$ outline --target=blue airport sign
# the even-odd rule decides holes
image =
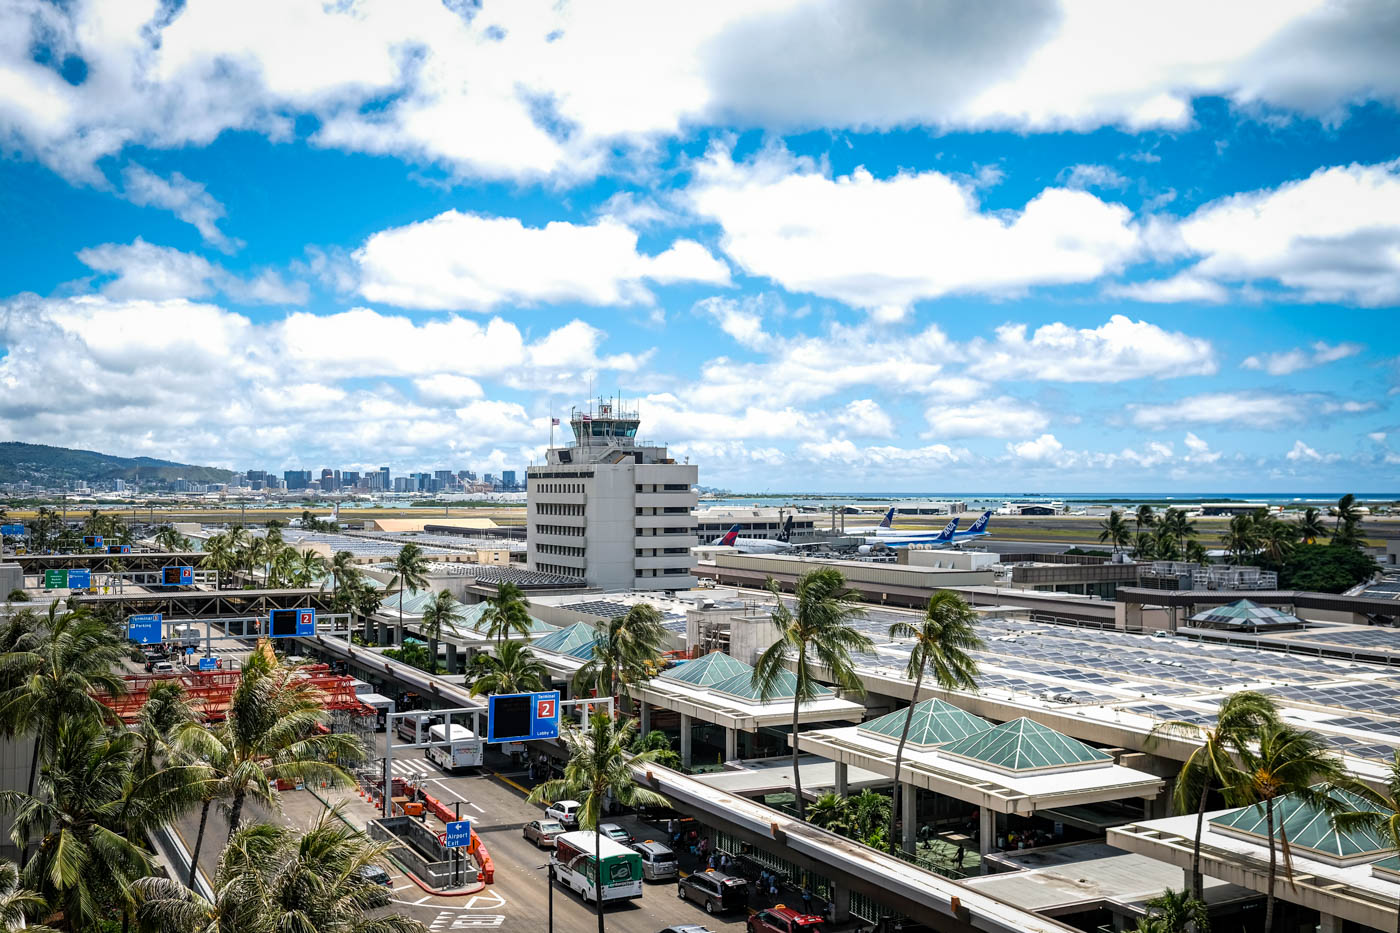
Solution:
[[[155,644],[163,641],[162,628],[162,613],[142,614],[129,616],[128,623],[128,639],[141,644]]]
[[[89,589],[91,586],[91,573],[89,569],[69,569],[68,574],[68,588],[73,589]]]
[[[212,671],[217,670],[217,658],[211,657],[204,657],[199,659],[198,666],[199,671]]]
[[[559,733],[559,691],[547,691],[534,693],[490,696],[488,700],[488,743],[504,743],[557,738]]]
[[[11,536],[21,536],[25,534],[25,526],[22,524],[5,524],[0,526],[0,535]]]
[[[314,608],[298,608],[294,609],[274,609],[270,611],[268,636],[272,638],[293,637],[308,637],[316,635],[316,617]]]
[[[471,826],[471,820],[447,821],[444,844],[448,848],[463,848],[470,846]]]
[[[172,565],[161,568],[160,586],[188,586],[193,585],[193,568],[189,566]]]
[[[103,546],[103,536],[85,536],[83,539],[84,546],[97,548]]]

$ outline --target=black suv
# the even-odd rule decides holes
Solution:
[[[689,874],[678,882],[678,897],[703,905],[707,913],[713,914],[746,908],[748,899],[748,883],[742,878],[712,870]]]

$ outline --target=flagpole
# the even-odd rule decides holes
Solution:
[[[552,398],[550,404],[550,432],[549,447],[553,448],[553,439],[555,420],[552,413]]]

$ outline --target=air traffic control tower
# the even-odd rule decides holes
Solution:
[[[574,437],[572,445],[549,448],[545,464],[527,470],[527,512],[528,568],[583,579],[588,585],[610,590],[679,590],[695,586],[693,548],[696,544],[697,466],[669,458],[665,447],[637,440],[640,416],[612,400],[599,401],[584,411],[574,410],[569,421]]]

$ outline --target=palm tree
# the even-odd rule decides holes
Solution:
[[[1151,506],[1147,505],[1140,505],[1134,514],[1135,532],[1141,533],[1144,527],[1150,529],[1154,524],[1156,520],[1156,516]]]
[[[574,680],[575,691],[581,692],[592,689],[612,698],[616,704],[620,692],[630,695],[628,688],[649,681],[660,670],[660,657],[665,636],[659,613],[649,603],[633,605],[626,614],[612,618],[596,632],[590,657],[576,673]]]
[[[796,612],[791,611],[783,600],[777,581],[770,581],[769,588],[777,603],[770,616],[778,629],[777,640],[758,658],[751,680],[765,702],[786,686],[789,662],[794,664],[793,676],[792,763],[796,806],[799,819],[805,819],[805,801],[802,795],[798,743],[801,704],[815,699],[818,682],[816,674],[808,662],[809,650],[839,688],[863,696],[863,688],[855,673],[851,653],[873,651],[873,643],[869,637],[851,627],[850,623],[866,615],[854,593],[845,587],[845,577],[836,568],[823,568],[800,575],[796,584]]]
[[[187,551],[191,546],[191,542],[171,525],[167,524],[161,526],[157,531],[154,537],[156,545],[166,552]]]
[[[1210,933],[1209,913],[1205,904],[1186,890],[1178,891],[1169,889],[1147,901],[1148,915],[1139,920],[1136,929],[1148,933],[1184,933],[1193,926],[1197,933]]]
[[[888,839],[890,853],[894,855],[900,794],[901,764],[924,676],[931,671],[935,683],[945,691],[961,689],[975,691],[978,665],[970,653],[984,647],[974,628],[976,615],[959,594],[949,590],[938,590],[930,598],[923,619],[917,623],[897,621],[889,627],[890,638],[911,639],[913,644],[905,676],[914,680],[913,695],[905,717],[895,757],[893,794]],[[905,819],[913,819],[913,814],[904,814]]]
[[[198,721],[198,716],[186,696],[183,685],[178,681],[161,681],[151,687],[147,700],[141,708],[134,730],[141,742],[141,754],[136,773],[143,777],[150,777],[157,769],[157,756],[167,754],[171,751],[170,741],[174,734],[187,723]]]
[[[229,549],[233,552],[246,571],[251,575],[252,555],[252,546],[253,542],[250,534],[245,526],[240,524],[229,528],[226,534]]]
[[[1336,531],[1340,532],[1344,526],[1352,525],[1360,521],[1361,514],[1357,505],[1355,495],[1348,493],[1339,498],[1337,505],[1334,510],[1336,515]]]
[[[1209,793],[1214,787],[1223,790],[1232,784],[1235,759],[1242,759],[1246,747],[1264,731],[1279,722],[1277,710],[1271,698],[1264,694],[1252,691],[1239,691],[1221,701],[1214,726],[1180,720],[1158,723],[1149,735],[1149,746],[1163,736],[1183,737],[1199,742],[1181,768],[1175,787],[1173,805],[1176,813],[1188,813],[1194,806],[1197,816],[1191,867],[1193,897],[1199,900],[1203,897],[1203,880],[1200,870],[1200,848]]]
[[[1281,563],[1293,549],[1297,541],[1298,531],[1295,525],[1269,516],[1259,527],[1259,540],[1263,555],[1275,564]]]
[[[1205,547],[1197,540],[1193,538],[1187,542],[1183,557],[1186,562],[1199,565],[1205,565],[1210,563],[1210,557]]]
[[[403,608],[404,590],[414,593],[428,586],[426,575],[428,562],[422,551],[417,545],[410,543],[403,546],[398,553],[392,565],[393,575],[387,591],[393,591],[397,589],[399,597],[399,619],[395,634],[395,643],[402,646],[404,633],[403,626]]]
[[[355,566],[353,553],[345,550],[338,550],[332,557],[329,566],[332,584],[332,598],[334,602],[340,588],[353,578],[359,576],[358,570]]]
[[[470,687],[473,697],[488,694],[513,694],[544,690],[544,680],[547,670],[525,643],[514,641],[509,641],[500,646],[495,655],[480,654],[475,657],[480,663],[480,670]]]
[[[435,672],[438,644],[444,624],[455,629],[456,623],[462,620],[461,606],[446,588],[437,593],[433,600],[425,606],[420,623],[420,634],[428,638],[429,644],[429,673]]]
[[[1197,528],[1185,511],[1169,507],[1162,517],[1161,524],[1175,541],[1177,553],[1183,553],[1188,539],[1193,538],[1197,533]]]
[[[257,651],[250,656],[241,681],[232,698],[225,722],[211,731],[196,723],[180,729],[175,739],[178,752],[207,766],[218,783],[220,796],[228,797],[230,836],[239,827],[245,802],[250,797],[274,808],[279,804],[273,785],[279,778],[326,782],[334,786],[346,786],[354,781],[341,764],[351,764],[363,757],[363,746],[353,735],[320,731],[329,718],[322,705],[325,696],[315,687],[291,676],[290,670],[273,665],[265,652]],[[192,860],[197,863],[209,802],[205,803]]]
[[[216,589],[223,589],[223,576],[236,570],[239,562],[237,551],[233,541],[233,532],[225,534],[214,534],[203,543],[203,565],[216,571]]]
[[[1100,523],[1100,532],[1097,539],[1101,542],[1109,541],[1115,552],[1126,547],[1132,539],[1121,512],[1115,509],[1110,511],[1109,516]]]
[[[1310,507],[1305,510],[1304,514],[1297,527],[1298,534],[1305,543],[1312,544],[1321,539],[1326,538],[1328,534],[1319,509]]]
[[[33,891],[22,886],[17,866],[11,862],[0,862],[0,933],[54,933],[51,927],[26,923],[26,916],[47,911],[47,906],[43,899]]]
[[[579,828],[595,831],[594,876],[597,887],[597,921],[599,933],[604,931],[602,879],[596,867],[601,865],[600,848],[601,834],[595,830],[604,813],[605,801],[609,799],[625,807],[670,805],[663,796],[638,785],[633,776],[634,769],[655,763],[658,752],[648,751],[633,755],[627,752],[636,730],[636,723],[630,720],[619,724],[605,713],[597,712],[590,716],[590,725],[587,733],[568,728],[561,735],[568,749],[568,760],[562,778],[546,781],[533,789],[527,799],[531,803],[572,798],[580,801]]]
[[[130,885],[153,869],[150,855],[136,842],[152,830],[169,823],[196,798],[202,775],[198,768],[165,767],[144,778],[135,774],[141,751],[139,736],[123,729],[110,731],[94,718],[67,718],[59,725],[36,792],[0,791],[0,810],[14,814],[13,841],[22,846],[32,835],[38,838],[35,856],[23,869],[24,882],[55,908],[61,908],[68,929],[95,929],[106,908],[119,905],[125,911]]]
[[[1167,523],[1165,515],[1157,524],[1152,534],[1153,538],[1153,549],[1156,559],[1167,561],[1179,560],[1182,555],[1172,525]]]
[[[1375,832],[1393,848],[1400,848],[1400,751],[1396,751],[1388,764],[1385,790],[1379,792],[1368,785],[1361,785],[1351,788],[1362,798],[1374,804],[1372,809],[1336,813],[1332,818],[1337,829],[1343,832],[1350,832],[1359,828],[1369,829]],[[1400,913],[1397,913],[1397,931],[1400,931]]]
[[[1259,528],[1252,515],[1238,514],[1230,519],[1228,527],[1222,538],[1227,550],[1235,561],[1242,562],[1257,552],[1259,548]]]
[[[848,799],[834,792],[828,792],[818,797],[811,806],[808,813],[811,824],[841,835],[849,835],[851,831],[851,807]]]
[[[531,631],[531,618],[528,611],[529,604],[519,586],[510,582],[498,583],[497,595],[487,598],[487,607],[481,617],[484,634],[499,644],[513,634],[528,636]]]
[[[1149,531],[1140,531],[1134,536],[1133,549],[1134,557],[1138,560],[1152,560],[1156,558],[1156,544],[1154,535]]]
[[[236,832],[221,855],[214,881],[215,901],[206,901],[185,885],[163,878],[143,878],[133,885],[139,919],[151,929],[172,933],[270,933],[282,930],[333,931],[340,933],[425,933],[421,922],[383,910],[391,905],[392,892],[368,879],[363,872],[369,865],[382,867],[388,846],[375,843],[343,821],[340,805],[321,811],[304,834],[287,827],[256,823]]]
[[[328,567],[327,561],[313,549],[307,548],[299,552],[293,552],[294,568],[293,573],[294,581],[298,586],[309,587],[317,578],[326,574]]]
[[[1279,828],[1279,840],[1275,839],[1275,800],[1286,795],[1324,811],[1333,812],[1340,806],[1330,792],[1331,787],[1354,785],[1345,775],[1339,760],[1331,755],[1325,742],[1316,734],[1276,722],[1265,727],[1257,738],[1257,747],[1240,749],[1241,767],[1231,769],[1232,780],[1226,788],[1226,798],[1239,807],[1251,804],[1263,806],[1269,846],[1269,860],[1264,933],[1272,933],[1278,853],[1282,851],[1286,866],[1291,866],[1291,855],[1284,826]]]

